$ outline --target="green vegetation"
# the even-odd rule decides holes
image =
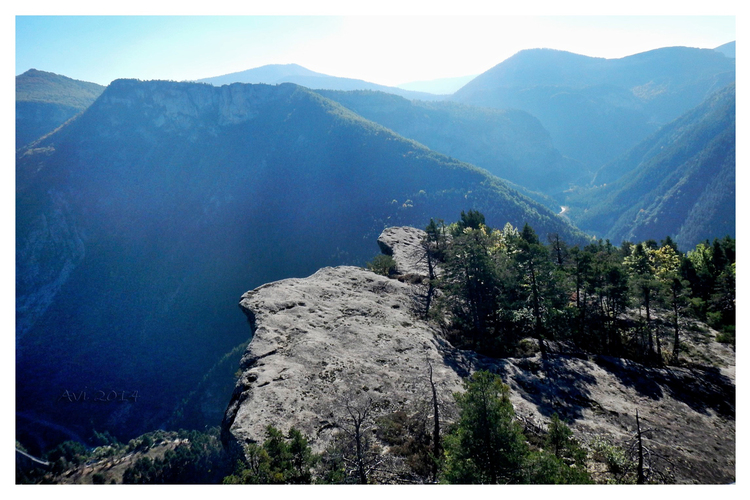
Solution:
[[[514,411],[509,399],[509,389],[498,377],[488,372],[476,372],[465,384],[465,392],[454,394],[460,413],[460,417],[455,429],[445,440],[446,458],[444,473],[444,481],[451,483],[468,483],[491,484],[517,483],[522,481],[522,467],[526,449],[522,432],[518,424],[514,419]]]
[[[378,254],[370,263],[369,261],[366,265],[367,269],[373,272],[387,277],[396,271],[396,262],[391,255]]]
[[[76,108],[80,110],[87,107],[104,91],[105,87],[98,84],[76,80],[52,73],[31,69],[20,75],[16,76],[16,101],[52,103]]]
[[[445,439],[446,456],[442,479],[446,483],[473,484],[504,484],[521,483],[544,484],[583,484],[592,482],[585,468],[586,453],[572,437],[570,429],[554,415],[549,428],[545,444],[541,449],[534,449],[527,443],[509,399],[509,389],[497,375],[480,370],[465,382],[465,392],[454,394],[460,413],[460,417],[453,430]]]
[[[103,91],[105,87],[92,83],[75,80],[56,74],[32,69],[16,77],[16,150],[51,132],[75,115],[88,107]]]
[[[52,464],[51,471],[57,474],[61,473],[71,466],[77,466],[86,461],[89,455],[84,445],[75,441],[65,441],[51,450],[47,455],[47,460]]]
[[[179,444],[173,449],[167,450],[162,458],[152,458],[145,456],[138,459],[136,463],[125,471],[122,483],[129,484],[218,484],[228,471],[228,460],[218,437],[218,429],[213,429],[206,433],[195,431],[182,431],[178,433]],[[147,450],[154,444],[154,440],[148,435],[144,435],[136,445],[135,450]]]
[[[548,236],[549,245],[543,244],[529,224],[519,231],[507,224],[501,231],[486,226],[480,212],[462,213],[460,220],[440,231],[434,221],[427,227],[427,250],[432,260],[440,262],[445,274],[432,282],[443,292],[432,307],[432,316],[443,322],[453,343],[493,356],[509,355],[522,348],[520,341],[526,337],[533,337],[544,356],[546,341],[568,342],[589,352],[625,357],[648,363],[679,363],[681,326],[685,318],[691,317],[708,323],[722,333],[718,340],[732,343],[735,321],[735,241],[729,237],[700,244],[686,254],[679,252],[670,237],[658,244],[652,240],[635,244],[625,242],[620,248],[601,240],[583,247],[569,246],[557,235]],[[636,318],[624,314],[633,308],[640,312]],[[671,352],[662,347],[671,343]]]
[[[310,484],[312,480],[312,470],[319,459],[318,455],[313,454],[306,439],[298,429],[291,428],[286,436],[280,431],[274,427],[269,425],[267,429],[267,438],[261,446],[253,443],[248,445],[245,451],[246,460],[238,461],[234,473],[224,478],[224,484]]]
[[[569,195],[565,202],[571,208],[567,214],[580,228],[614,241],[638,241],[660,238],[668,234],[683,248],[693,247],[705,238],[735,234],[736,207],[735,200],[735,141],[735,85],[733,84],[713,95],[699,106],[663,128],[611,163],[601,168],[594,182],[595,186]]]
[[[626,453],[622,448],[611,443],[601,438],[596,437],[591,444],[592,450],[595,456],[604,462],[607,466],[608,471],[616,476],[622,476],[634,467],[632,462],[628,457]],[[620,480],[620,482],[629,482]]]

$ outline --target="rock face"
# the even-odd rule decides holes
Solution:
[[[544,427],[555,412],[568,423],[578,439],[587,444],[598,437],[626,447],[635,432],[635,413],[639,413],[641,429],[653,429],[645,436],[643,444],[671,461],[672,480],[681,483],[724,483],[734,481],[735,434],[734,385],[734,356],[728,351],[720,355],[729,363],[722,369],[648,368],[626,360],[598,356],[566,355],[553,343],[546,361],[538,354],[524,358],[493,359],[452,347],[433,326],[418,318],[414,311],[416,289],[411,285],[354,267],[323,268],[309,278],[284,280],[264,285],[243,295],[240,304],[250,322],[254,337],[241,361],[242,373],[224,417],[222,437],[226,445],[240,447],[250,442],[262,442],[269,423],[285,432],[293,425],[309,436],[314,450],[324,449],[337,429],[336,416],[345,401],[359,391],[359,397],[369,397],[393,411],[412,407],[428,398],[428,362],[432,366],[445,422],[454,411],[452,393],[462,389],[462,379],[480,368],[498,373],[511,388],[511,399],[518,417],[531,427]],[[382,250],[395,256],[400,274],[420,274],[419,243],[423,232],[410,228],[388,228],[378,240]]]
[[[334,414],[352,393],[368,394],[376,401],[386,401],[399,409],[428,394],[418,390],[427,381],[428,361],[433,367],[435,380],[442,393],[449,394],[461,388],[461,376],[445,360],[446,354],[460,360],[430,326],[413,316],[411,286],[359,268],[343,266],[322,269],[306,279],[290,279],[268,284],[243,295],[241,305],[253,326],[254,336],[241,362],[243,371],[224,419],[225,438],[240,444],[264,439],[266,426],[270,424],[285,430],[294,425],[309,436],[314,449],[321,450],[328,442],[335,427]]]
[[[384,229],[377,241],[382,253],[393,257],[396,262],[396,272],[401,275],[414,274],[428,276],[428,266],[424,256],[425,254],[420,245],[421,241],[426,237],[426,233],[422,230],[411,227],[392,227]]]
[[[418,400],[427,397],[428,363],[433,366],[433,379],[442,394],[449,395],[461,388],[461,375],[466,375],[470,357],[443,341],[434,328],[416,317],[413,310],[416,305],[413,286],[355,267],[323,268],[308,278],[283,280],[262,286],[243,295],[240,304],[251,324],[253,338],[241,361],[242,372],[223,421],[223,439],[229,444],[240,445],[264,439],[266,427],[271,424],[285,431],[293,425],[310,437],[312,447],[319,451],[325,448],[336,428],[336,414],[346,399],[357,394],[394,409],[407,408]],[[418,274],[421,268],[417,256],[418,244],[425,232],[412,228],[391,228],[384,231],[378,242],[396,256],[400,274]]]

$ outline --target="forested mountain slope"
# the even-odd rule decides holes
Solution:
[[[103,91],[104,87],[97,84],[75,80],[57,74],[31,69],[20,75],[16,76],[16,149],[22,147],[52,131],[70,118],[90,105]]]
[[[238,297],[249,288],[282,278],[307,275],[328,264],[362,264],[377,252],[373,241],[385,226],[397,224],[426,225],[431,216],[451,220],[462,210],[481,209],[492,225],[532,223],[540,233],[558,233],[573,243],[584,236],[550,211],[520,195],[484,171],[433,152],[359,116],[305,88],[290,84],[274,86],[237,84],[218,88],[206,84],[117,80],[85,112],[53,134],[18,155],[16,212],[17,430],[31,451],[60,438],[105,428],[123,438],[161,426],[220,356],[247,339],[248,329],[236,306]],[[114,391],[118,401],[102,404],[92,401],[100,392],[106,396]]]
[[[569,215],[582,229],[594,232],[615,242],[624,240],[639,241],[651,238],[657,240],[669,235],[683,248],[691,247],[703,240],[735,235],[736,189],[735,162],[735,85],[732,84],[709,98],[703,104],[666,126],[615,161],[604,167],[597,173],[596,181],[599,186],[571,197]]]
[[[410,101],[401,97],[380,92],[362,91],[351,92],[317,91],[322,95],[332,99],[367,119],[379,123],[403,136],[417,141],[436,151],[486,169],[493,174],[532,190],[539,190],[550,193],[559,193],[564,189],[566,180],[575,179],[581,169],[580,164],[564,157],[553,147],[549,134],[534,117],[523,111],[483,108],[445,101],[439,102]]]
[[[699,104],[711,94],[735,80],[735,61],[714,50],[670,46],[618,59],[602,59],[548,49],[524,50],[477,77],[453,95],[451,99],[464,103],[501,108],[518,108],[535,115],[550,133],[554,144],[562,154],[583,162],[591,169],[595,169],[626,151],[657,129]]]

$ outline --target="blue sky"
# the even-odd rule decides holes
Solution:
[[[705,48],[713,48],[735,39],[735,18],[731,16],[494,16],[382,16],[378,15],[344,16],[33,16],[15,17],[15,75],[34,68],[105,85],[117,78],[188,80],[220,75],[269,64],[296,63],[318,72],[392,85],[414,81],[482,73],[522,49],[544,47],[565,50],[591,56],[615,58],[665,46],[681,45]]]

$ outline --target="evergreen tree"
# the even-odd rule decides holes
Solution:
[[[497,375],[484,371],[478,371],[464,382],[465,392],[454,395],[460,414],[459,420],[455,429],[444,441],[446,459],[443,478],[449,483],[500,484],[521,482],[523,478],[522,468],[528,449],[519,425],[514,420],[515,413],[509,398],[509,389]]]
[[[673,345],[671,360],[671,364],[678,364],[680,348],[680,329],[679,325],[681,312],[686,302],[685,293],[688,283],[681,278],[682,257],[675,250],[674,246],[666,244],[653,252],[656,271],[656,276],[661,284],[661,302],[672,311]]]
[[[518,241],[519,252],[515,254],[519,267],[521,278],[521,282],[525,284],[527,302],[531,305],[533,317],[533,335],[537,340],[542,356],[546,358],[546,348],[544,343],[545,321],[543,316],[549,312],[547,301],[554,298],[554,294],[550,293],[553,287],[551,264],[548,251],[539,241],[538,237],[530,225],[525,224]]]
[[[238,463],[234,474],[224,478],[224,484],[308,484],[312,482],[312,469],[320,458],[311,452],[307,439],[297,429],[291,428],[287,436],[270,424],[266,431],[267,438],[261,446],[251,442],[245,449],[245,460]]]
[[[446,253],[444,285],[448,293],[446,299],[449,303],[454,323],[458,329],[467,333],[470,344],[476,349],[482,350],[492,343],[495,334],[494,327],[497,321],[498,308],[498,300],[501,296],[500,278],[498,268],[491,252],[493,245],[493,234],[484,225],[477,229],[468,227],[454,237]]]
[[[654,266],[652,245],[639,243],[635,245],[631,254],[625,258],[625,264],[629,271],[631,280],[631,285],[641,301],[641,305],[645,308],[646,315],[645,326],[648,338],[647,357],[653,358],[654,354],[654,342],[651,318],[652,303],[656,296],[659,283],[656,279]]]

